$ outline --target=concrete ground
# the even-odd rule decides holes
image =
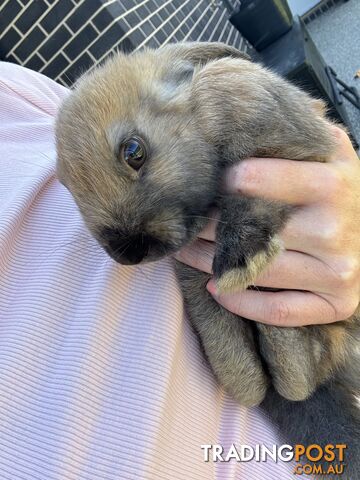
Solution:
[[[313,40],[327,64],[335,70],[339,78],[346,82],[350,86],[355,86],[360,94],[360,78],[354,79],[355,72],[360,69],[360,0],[350,0],[345,3],[340,2],[307,24],[307,28]],[[351,122],[353,126],[358,143],[360,143],[360,110],[358,110],[345,99],[344,104],[348,113]]]
[[[321,0],[287,0],[290,8],[293,13],[301,16],[307,12],[312,8],[317,5],[320,1]]]

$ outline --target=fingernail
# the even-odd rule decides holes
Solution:
[[[217,295],[217,291],[215,283],[213,280],[210,280],[207,284],[207,286],[206,287],[210,294],[215,296]]]

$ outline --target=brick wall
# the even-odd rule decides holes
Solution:
[[[104,59],[115,49],[130,51],[146,46],[155,47],[171,42],[189,40],[212,41],[222,41],[243,50],[248,48],[241,36],[232,26],[227,19],[229,14],[224,3],[218,0],[39,0],[0,0],[0,58],[17,63],[41,72],[65,85],[71,85],[81,73]],[[228,0],[228,4],[236,5],[238,0]]]

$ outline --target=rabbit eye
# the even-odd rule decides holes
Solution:
[[[143,165],[146,159],[147,155],[145,146],[143,142],[140,138],[136,137],[132,137],[123,142],[120,148],[120,155],[124,161],[128,163],[129,166],[135,170],[139,170]]]

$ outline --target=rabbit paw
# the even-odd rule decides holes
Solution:
[[[231,293],[245,289],[254,284],[257,278],[266,267],[270,264],[273,259],[282,249],[282,243],[275,235],[267,244],[265,249],[260,251],[250,258],[245,255],[238,257],[229,256],[228,252],[224,248],[217,253],[214,259],[213,268],[217,289],[221,293]]]

